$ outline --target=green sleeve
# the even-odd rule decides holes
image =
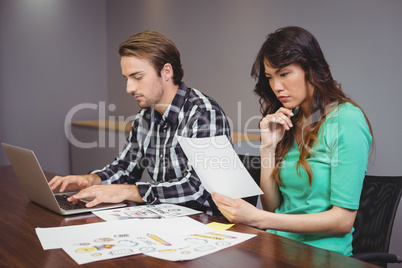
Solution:
[[[349,103],[341,105],[338,109],[333,112],[327,120],[326,129],[327,144],[331,149],[332,154],[331,167],[331,190],[330,203],[334,205],[350,209],[358,209],[362,185],[367,168],[368,159],[372,138],[366,120],[362,111],[357,107]]]

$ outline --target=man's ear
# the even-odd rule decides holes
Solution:
[[[161,76],[164,81],[168,81],[173,78],[174,73],[173,70],[172,65],[170,63],[166,63],[163,67],[161,71]]]

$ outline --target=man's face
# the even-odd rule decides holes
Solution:
[[[132,56],[121,56],[121,63],[122,73],[126,80],[126,89],[127,93],[133,95],[138,102],[139,106],[144,109],[160,104],[165,91],[162,83],[162,79],[157,73],[151,64],[145,60]]]

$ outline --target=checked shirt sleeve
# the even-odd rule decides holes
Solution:
[[[142,174],[143,170],[138,164],[140,160],[142,155],[140,146],[137,137],[138,132],[142,130],[138,120],[137,119],[132,123],[132,127],[129,135],[127,139],[127,143],[124,149],[116,159],[110,164],[100,170],[96,170],[91,173],[96,174],[101,178],[103,184],[124,184],[126,183],[133,184],[141,179]]]

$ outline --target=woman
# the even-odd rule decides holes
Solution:
[[[265,194],[261,196],[261,202],[264,210],[258,209],[241,199],[233,200],[214,193],[213,198],[219,209],[228,220],[254,226],[282,236],[346,255],[352,255],[352,239],[353,225],[358,207],[363,180],[365,175],[372,138],[372,131],[368,120],[360,107],[343,93],[339,84],[333,79],[327,63],[317,41],[311,33],[299,27],[286,27],[269,34],[254,63],[251,75],[258,80],[254,91],[259,95],[263,118],[260,123],[261,137],[261,188]]]

